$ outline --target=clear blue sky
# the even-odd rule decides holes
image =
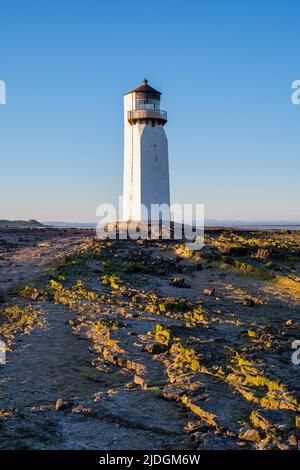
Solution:
[[[218,219],[269,220],[300,220],[300,168],[299,147],[300,106],[291,105],[291,82],[300,78],[299,52],[300,40],[300,4],[297,0],[207,1],[143,1],[57,0],[31,1],[12,0],[0,2],[0,79],[7,83],[7,104],[0,107],[0,151],[1,167],[0,218],[34,218],[45,220],[94,221],[96,206],[102,202],[115,203],[122,190],[123,150],[123,108],[122,93],[138,85],[145,76],[162,94],[162,108],[169,112],[169,121],[165,128],[168,135],[172,202],[205,203],[206,217]]]

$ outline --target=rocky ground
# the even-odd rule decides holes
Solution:
[[[300,412],[300,366],[292,363],[292,342],[299,339],[300,273],[300,232],[251,232],[228,230],[207,230],[206,245],[201,252],[190,252],[181,244],[171,241],[102,241],[95,239],[92,231],[51,229],[2,229],[0,233],[0,337],[7,345],[7,363],[0,366],[0,449],[297,449],[299,444]]]

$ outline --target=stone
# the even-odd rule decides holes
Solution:
[[[135,384],[139,385],[144,389],[148,388],[147,387],[147,385],[143,377],[142,377],[138,375],[134,375],[134,376],[133,380]]]
[[[288,439],[290,445],[292,446],[296,446],[298,445],[297,438],[296,439],[295,435],[290,435]]]
[[[215,294],[215,289],[213,288],[205,288],[203,291],[204,295],[210,296],[214,296]]]
[[[162,344],[158,343],[150,343],[145,346],[145,350],[151,354],[155,355],[158,354],[164,353],[168,349],[167,345]]]
[[[73,403],[70,402],[70,401],[60,398],[56,400],[55,406],[55,410],[57,411],[69,409],[72,407]]]
[[[290,449],[288,445],[283,443],[279,442],[277,445],[280,450],[288,450]]]
[[[256,429],[250,428],[242,429],[241,429],[239,433],[239,439],[241,439],[245,441],[258,442],[261,440],[259,432]]]
[[[171,286],[181,288],[189,288],[191,287],[190,284],[187,283],[184,278],[174,277],[170,283]]]
[[[41,293],[36,290],[37,291],[33,292],[30,298],[32,299],[30,300],[37,300],[40,295],[40,294]]]
[[[272,427],[272,426],[268,420],[257,411],[253,410],[250,416],[250,419],[255,427],[259,427],[263,429],[264,430],[266,430]]]
[[[83,414],[87,416],[92,416],[96,413],[91,408],[83,406],[84,405],[79,405],[73,408],[72,409],[72,413],[81,414]]]

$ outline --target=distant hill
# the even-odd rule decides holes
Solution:
[[[15,221],[7,220],[0,220],[0,228],[40,228],[45,227],[45,225],[33,219],[28,220],[30,221],[14,220]]]

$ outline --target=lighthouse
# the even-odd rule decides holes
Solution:
[[[166,219],[167,210],[170,206],[169,170],[168,157],[168,143],[164,127],[167,122],[167,112],[160,109],[161,93],[149,85],[146,78],[140,86],[124,94],[124,171],[123,194],[123,221],[149,221],[151,216],[151,209],[154,205],[164,208],[159,214],[159,219]]]

